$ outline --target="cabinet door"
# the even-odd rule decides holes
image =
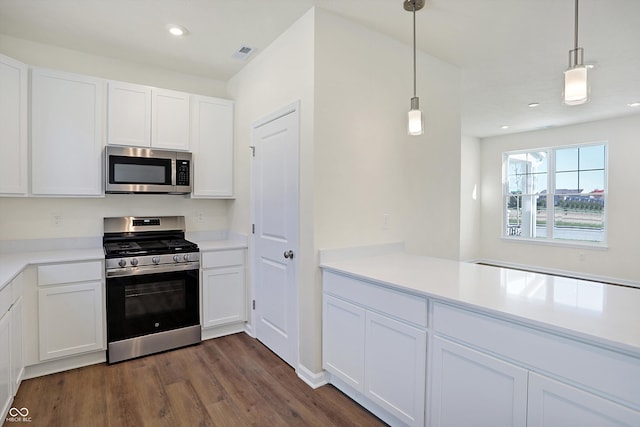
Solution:
[[[121,82],[108,82],[107,144],[149,147],[151,143],[151,88],[146,86],[132,84]]]
[[[11,372],[12,396],[16,394],[24,373],[23,344],[23,326],[22,328],[23,320],[22,312],[23,308],[23,298],[19,298],[14,304],[9,312],[11,316],[10,322],[11,322],[10,344],[11,352]]]
[[[233,197],[234,169],[233,111],[233,102],[221,99],[197,96],[192,96],[191,121],[191,149],[194,154],[194,177],[192,197],[197,198]]]
[[[32,115],[31,119],[32,139],[31,149],[32,159],[32,193],[36,195],[53,195],[98,196],[102,194],[102,139],[104,84],[101,79],[44,69],[32,69]]]
[[[25,195],[27,191],[27,149],[27,66],[6,56],[0,55],[0,159],[2,159],[2,167],[0,167],[0,193],[12,195]]]
[[[11,378],[10,359],[11,355],[10,348],[10,317],[8,312],[0,313],[0,417],[4,416],[9,408],[13,396],[12,391]]]
[[[365,310],[347,302],[324,294],[323,309],[323,368],[356,390],[364,393],[365,334]]]
[[[103,336],[103,326],[102,281],[65,285],[40,287],[38,291],[39,315],[39,337],[40,361],[96,350],[104,349]]]
[[[190,109],[189,94],[174,91],[159,89],[152,89],[152,128],[151,134],[152,142],[152,147],[159,148],[183,150],[189,150],[190,124]]]
[[[207,270],[203,270],[203,292],[202,296],[203,304],[203,328],[244,321],[246,320],[246,305],[245,288],[244,267],[234,267],[232,268],[223,268]]]
[[[633,427],[640,426],[640,412],[638,412],[582,390],[531,372],[529,379],[529,405],[527,426],[532,427],[562,427],[567,426],[596,427]]]
[[[523,369],[485,354],[435,336],[432,341],[431,386],[430,425],[436,427],[476,426],[511,427],[525,426],[527,409],[527,371]]]
[[[407,424],[414,426],[424,426],[426,351],[426,331],[413,327],[401,322],[370,312],[366,312],[365,390],[365,395]]]

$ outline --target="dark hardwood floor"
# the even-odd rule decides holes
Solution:
[[[313,390],[299,379],[292,368],[286,364],[258,341],[243,333],[205,341],[199,345],[127,361],[112,365],[100,364],[23,381],[12,407],[28,409],[31,422],[4,422],[3,427],[26,426],[119,426],[300,426],[383,426],[382,422],[330,385]]]

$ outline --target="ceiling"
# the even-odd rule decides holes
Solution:
[[[585,62],[596,66],[590,71],[591,99],[587,104],[571,107],[561,104],[562,73],[568,64],[568,52],[574,45],[574,0],[426,0],[425,8],[416,13],[418,49],[460,67],[462,71],[461,96],[463,134],[481,137],[552,127],[623,115],[640,114],[640,107],[632,108],[627,104],[640,100],[640,0],[580,0],[579,43],[585,50]],[[411,40],[411,15],[402,8],[402,0],[42,0],[0,0],[0,33],[16,37],[226,81],[313,6],[324,8],[409,44]],[[191,32],[187,37],[174,38],[165,31],[168,23],[180,24]],[[244,44],[257,50],[244,61],[231,56]],[[430,77],[418,71],[418,93],[420,97],[420,80]],[[532,102],[541,103],[537,108],[527,107]]]

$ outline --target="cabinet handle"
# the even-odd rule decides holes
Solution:
[[[289,259],[293,259],[294,257],[294,252],[291,250],[284,252],[284,258]]]

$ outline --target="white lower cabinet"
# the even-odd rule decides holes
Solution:
[[[0,291],[0,419],[4,419],[13,398],[16,394],[24,373],[24,364],[22,352],[22,273]]]
[[[475,426],[580,427],[625,427],[640,426],[640,359],[549,333],[539,331],[507,321],[457,307],[436,303],[434,307],[430,384],[429,427]]]
[[[394,425],[424,426],[426,372],[426,299],[396,291],[369,283],[325,272],[323,282],[324,289],[323,302],[323,368],[331,374],[330,382],[387,422]]]
[[[531,427],[561,427],[566,426],[595,427],[635,427],[640,426],[640,412],[628,408],[580,389],[541,375],[530,373],[529,380],[528,420],[527,425]]]
[[[103,295],[102,262],[88,262],[38,266],[39,357],[41,361],[104,349]]]
[[[242,322],[246,321],[245,260],[244,250],[229,250],[225,251],[202,252],[202,325],[203,329]]]
[[[11,366],[10,362],[11,356],[10,333],[10,316],[8,312],[4,313],[0,313],[0,397],[0,415],[4,420],[4,415],[6,414],[13,399],[11,375]]]
[[[439,337],[434,337],[432,342],[430,426],[451,427],[463,426],[522,427],[526,426],[527,397],[527,370]]]
[[[365,370],[365,395],[373,401],[409,425],[423,425],[424,419],[426,352],[426,331],[375,313],[367,312],[366,317]]]

